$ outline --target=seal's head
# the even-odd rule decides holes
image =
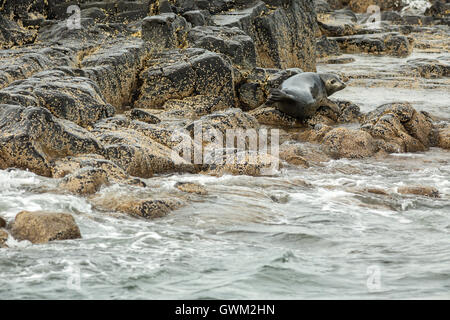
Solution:
[[[338,76],[334,74],[324,73],[325,74],[320,74],[320,77],[324,84],[327,92],[327,95],[330,96],[336,92],[342,90],[346,87],[346,85]]]

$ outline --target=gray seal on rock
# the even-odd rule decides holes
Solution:
[[[291,77],[284,81],[279,89],[273,89],[265,105],[277,104],[277,108],[284,113],[301,120],[312,117],[321,106],[328,106],[332,108],[336,111],[337,106],[330,102],[327,98],[334,93],[343,89],[347,86],[336,74],[322,73],[304,72]]]

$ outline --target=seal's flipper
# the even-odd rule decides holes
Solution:
[[[295,99],[291,96],[278,89],[273,89],[267,101],[268,103],[285,102],[294,102],[295,104]]]

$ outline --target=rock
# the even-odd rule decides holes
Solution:
[[[182,52],[176,51],[169,51],[157,56],[149,63],[150,67],[141,73],[142,84],[135,107],[140,108],[161,108],[164,103],[170,99],[182,99],[190,96],[194,94],[217,97],[221,97],[222,103],[233,107],[235,103],[234,77],[233,72],[232,65],[218,54],[200,49],[187,49]]]
[[[21,211],[23,212],[18,213],[13,224],[11,231],[13,237],[19,240],[27,240],[33,243],[46,243],[50,241],[72,239],[77,239],[81,238],[80,230],[71,214],[64,213],[36,212]]]
[[[314,0],[315,9],[317,13],[323,13],[332,11],[332,10],[329,3],[325,0]]]
[[[431,7],[427,8],[424,14],[427,16],[431,16],[435,18],[439,18],[448,17],[450,14],[450,3],[447,1],[439,0],[435,0]]]
[[[376,188],[367,188],[365,191],[369,193],[380,195],[386,196],[390,194],[386,191],[382,189]]]
[[[12,105],[0,105],[0,168],[4,169],[12,167],[23,169],[28,169],[40,175],[51,176],[51,161],[58,158],[83,154],[95,153],[102,154],[104,150],[98,140],[90,133],[86,130],[68,121],[55,118],[47,109],[32,107],[25,108],[20,106]]]
[[[283,69],[295,67],[299,67],[306,71],[315,71],[315,35],[317,31],[316,17],[314,13],[314,3],[309,0],[298,0],[296,1],[265,1],[266,4],[260,1],[247,4],[245,8],[238,10],[232,10],[213,16],[213,21],[217,26],[238,27],[245,31],[254,41],[256,48],[258,65],[267,68],[278,68]]]
[[[387,10],[399,10],[403,8],[404,6],[402,0],[348,0],[348,4],[351,10],[358,13],[366,13],[370,5],[377,5],[382,11]]]
[[[433,125],[432,120],[422,113],[418,112],[407,103],[396,103],[383,105],[366,115],[366,121],[363,122],[362,129],[371,134],[374,138],[383,140],[385,143],[379,146],[387,152],[409,152],[426,151],[430,147],[438,144],[438,140],[437,133]]]
[[[322,147],[325,153],[334,159],[347,158],[353,159],[370,157],[375,154],[378,150],[374,140],[371,135],[364,131],[344,128],[337,128],[328,132],[323,138]]]
[[[402,19],[403,17],[404,24],[411,25],[423,26],[426,25],[432,25],[433,23],[433,19],[434,18],[425,16],[417,15],[403,15]]]
[[[439,198],[440,196],[439,190],[433,187],[427,186],[407,186],[403,187],[399,187],[397,191],[401,194],[405,194],[418,195],[435,198]]]
[[[165,114],[175,115],[185,119],[197,119],[202,116],[218,111],[224,110],[229,108],[229,105],[225,104],[221,97],[215,96],[196,95],[195,96],[188,97],[181,100],[175,99],[171,99],[166,102],[163,106],[164,111],[165,110],[169,112]]]
[[[343,57],[339,58],[330,58],[319,61],[324,64],[347,64],[355,62],[355,59],[351,57]]]
[[[340,10],[336,11],[318,14],[318,24],[323,35],[330,37],[344,36],[353,35],[357,33],[358,29],[356,24],[357,22],[357,17],[352,11],[348,10]]]
[[[0,248],[7,248],[8,246],[6,244],[7,241],[9,236],[7,232],[5,231],[7,230],[4,230],[0,229]]]
[[[330,38],[339,44],[341,50],[346,53],[358,53],[381,54],[386,54],[401,57],[407,57],[412,53],[414,41],[413,38],[404,36],[396,33],[381,33],[379,34],[361,35],[357,35],[341,37],[336,37]]]
[[[404,24],[405,22],[405,21],[402,16],[398,12],[392,11],[383,11],[381,14],[381,20],[384,21],[388,21],[399,24]]]
[[[331,159],[320,149],[320,145],[295,141],[285,141],[280,147],[280,152],[279,154],[281,159],[291,164],[302,167],[307,168],[315,164],[323,162],[327,162]]]
[[[317,40],[316,44],[317,48],[316,49],[316,53],[318,58],[321,58],[329,56],[338,56],[342,54],[339,46],[337,42],[333,40],[331,40],[325,36],[323,36]]]
[[[196,183],[182,182],[177,182],[175,185],[175,187],[181,191],[188,193],[192,193],[200,195],[207,195],[208,193],[206,189],[201,185]]]
[[[282,112],[274,107],[261,107],[251,111],[249,114],[255,117],[260,124],[271,125],[286,127],[294,127],[300,125],[298,121],[294,118]]]
[[[97,85],[91,80],[87,78],[66,76],[62,71],[53,70],[38,73],[28,79],[15,82],[0,91],[0,103],[5,104],[18,104],[46,108],[56,117],[69,120],[81,126],[87,127],[100,119],[111,116],[115,113],[115,108],[105,102]]]
[[[72,174],[67,175],[59,184],[58,186],[60,189],[68,191],[75,194],[86,195],[93,194],[97,192],[102,186],[108,183],[108,173],[104,170],[100,168],[85,167],[79,170]]]
[[[160,51],[167,49],[172,49],[184,46],[186,34],[189,30],[189,26],[186,19],[173,13],[163,13],[159,15],[146,17],[142,23],[142,38],[143,40],[151,43],[153,50]]]
[[[405,68],[411,70],[419,76],[427,79],[447,77],[450,76],[450,64],[444,61],[438,59],[434,59],[418,58],[416,59],[412,59],[407,61]]]
[[[0,218],[0,229],[2,228],[6,228],[7,222],[6,224],[6,220],[1,217]]]
[[[149,178],[158,173],[183,172],[193,172],[193,166],[177,155],[170,149],[147,137],[132,129],[121,129],[116,131],[110,130],[95,130],[96,137],[105,145],[105,157],[113,162],[121,168],[128,174],[134,176],[144,178]]]
[[[338,116],[337,122],[340,123],[347,123],[358,122],[362,121],[363,115],[360,110],[360,107],[355,104],[352,103],[347,101],[337,100],[336,102],[339,108],[340,112]]]
[[[252,38],[248,36],[245,32],[236,27],[232,28],[207,26],[208,27],[194,27],[188,34],[188,41],[192,47],[201,48],[214,52],[225,54],[230,58],[233,64],[245,69],[253,69],[256,65],[256,56],[255,47]]]
[[[444,149],[450,149],[450,127],[448,127],[440,130],[439,131],[439,147],[443,148]]]
[[[204,13],[205,13],[205,11],[195,10],[191,10],[193,11],[188,11],[184,13],[183,12],[183,16],[186,20],[189,23],[194,27],[207,25],[207,20],[208,20]]]
[[[97,209],[108,211],[122,212],[135,217],[141,217],[147,219],[161,218],[167,215],[172,211],[182,207],[186,205],[185,201],[175,198],[142,199],[132,197],[134,196],[125,195],[121,197],[107,195],[105,196],[100,196],[92,199],[92,202]]]
[[[21,27],[14,21],[9,20],[2,14],[0,17],[0,49],[6,49],[15,46],[25,45],[34,41],[35,35],[34,33],[28,30]]]
[[[148,123],[153,124],[157,124],[161,122],[161,120],[157,117],[148,112],[143,109],[133,109],[128,113],[130,118],[133,120],[137,120]]]

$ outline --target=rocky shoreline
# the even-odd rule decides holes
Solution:
[[[189,197],[141,198],[138,191],[125,199],[106,198],[98,193],[102,186],[113,184],[129,184],[137,189],[146,187],[144,180],[156,175],[179,173],[260,175],[272,162],[267,159],[220,165],[196,164],[172,153],[179,142],[172,135],[180,129],[194,145],[194,125],[200,120],[204,129],[212,128],[224,134],[230,129],[277,129],[281,131],[279,157],[283,164],[303,168],[340,158],[358,159],[383,156],[390,153],[421,152],[433,147],[450,149],[450,128],[448,119],[443,120],[425,111],[418,111],[406,102],[399,101],[379,106],[366,114],[354,103],[331,98],[339,113],[324,105],[315,116],[302,123],[264,104],[271,90],[294,74],[317,71],[317,63],[348,64],[354,62],[341,54],[385,55],[406,58],[416,49],[432,52],[448,49],[449,2],[437,1],[423,14],[412,13],[398,0],[373,0],[381,9],[379,25],[370,24],[371,13],[367,14],[368,1],[352,0],[278,0],[250,1],[228,0],[206,1],[199,0],[77,1],[80,12],[80,28],[68,29],[68,8],[74,1],[4,0],[0,8],[0,169],[18,168],[59,180],[59,191],[86,196],[98,210],[121,212],[143,218],[161,217],[189,202]],[[8,235],[36,243],[81,237],[74,220],[63,214],[28,212],[17,215],[15,222],[0,221],[0,246],[4,246]],[[450,73],[448,55],[434,59],[413,59],[389,73],[403,77],[397,82],[409,86],[407,79],[446,79]],[[378,75],[341,73],[349,84],[379,79]],[[175,187],[186,194],[204,195],[208,192],[199,184],[187,184]],[[400,192],[436,197],[439,192],[430,188],[412,186]]]

